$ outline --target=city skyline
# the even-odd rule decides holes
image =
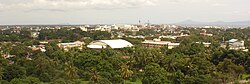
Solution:
[[[147,22],[149,19],[151,23],[161,24],[166,23],[176,23],[181,22],[185,20],[191,20],[203,22],[209,22],[224,21],[228,22],[241,21],[248,21],[250,17],[250,9],[249,0],[191,0],[10,0],[0,0],[0,25],[11,24],[72,24],[101,24],[124,23],[136,23],[140,20],[143,22]]]

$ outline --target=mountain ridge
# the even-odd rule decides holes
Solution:
[[[209,25],[213,25],[211,24],[216,25],[216,24],[219,25],[249,25],[250,27],[250,20],[248,21],[238,21],[228,22],[222,21],[208,22],[202,22],[190,20],[186,20],[178,23],[175,24],[193,24],[202,25],[200,24],[207,25],[205,24]]]

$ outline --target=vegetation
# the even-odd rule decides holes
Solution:
[[[198,35],[201,30],[197,29],[186,29],[190,31],[190,37],[179,38],[174,41],[182,43],[181,45],[173,49],[168,49],[167,46],[160,48],[147,48],[143,47],[139,44],[142,39],[124,38],[132,42],[137,43],[134,47],[114,50],[114,49],[93,50],[85,48],[82,50],[72,49],[68,51],[65,51],[57,46],[55,41],[45,45],[47,51],[45,53],[38,51],[33,51],[27,46],[38,44],[37,41],[45,40],[60,39],[66,42],[79,40],[85,37],[90,37],[91,40],[106,39],[111,39],[111,34],[107,32],[95,31],[97,32],[80,32],[80,30],[69,30],[65,29],[53,30],[41,30],[40,34],[38,38],[29,38],[26,33],[31,31],[25,31],[18,33],[10,33],[10,31],[0,31],[2,32],[0,36],[1,40],[0,50],[1,50],[0,55],[8,54],[15,55],[15,57],[7,58],[0,57],[0,84],[87,84],[131,84],[135,83],[152,84],[217,84],[235,82],[239,80],[249,79],[250,69],[250,52],[224,49],[219,46],[219,43],[222,42],[222,37],[226,40],[234,38],[238,38],[246,41],[246,46],[249,46],[250,29],[230,29],[226,30],[218,29],[207,29],[216,36],[210,37]],[[139,35],[146,35],[159,33],[163,32],[150,32],[150,30],[140,31]],[[206,47],[201,44],[193,43],[198,41],[201,42],[211,42],[212,46]],[[13,42],[20,41],[20,45]],[[122,56],[129,56],[129,58],[122,58]]]

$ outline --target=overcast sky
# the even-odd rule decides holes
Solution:
[[[147,22],[148,20],[152,23],[173,23],[180,22],[186,20],[190,20],[206,22],[221,21],[225,21],[229,22],[234,21],[241,21],[250,20],[250,0],[0,0],[0,24],[61,24],[65,23],[76,24],[101,24],[108,23],[106,24],[119,23],[138,23],[139,19],[142,22]]]

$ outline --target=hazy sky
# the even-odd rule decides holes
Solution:
[[[152,23],[173,23],[180,22],[186,20],[190,20],[206,22],[219,21],[229,21],[227,22],[236,21],[241,21],[250,20],[250,0],[0,0],[0,24],[60,24],[64,23],[79,24],[87,24],[120,23],[136,23],[140,20],[143,22],[147,22],[148,19]]]

